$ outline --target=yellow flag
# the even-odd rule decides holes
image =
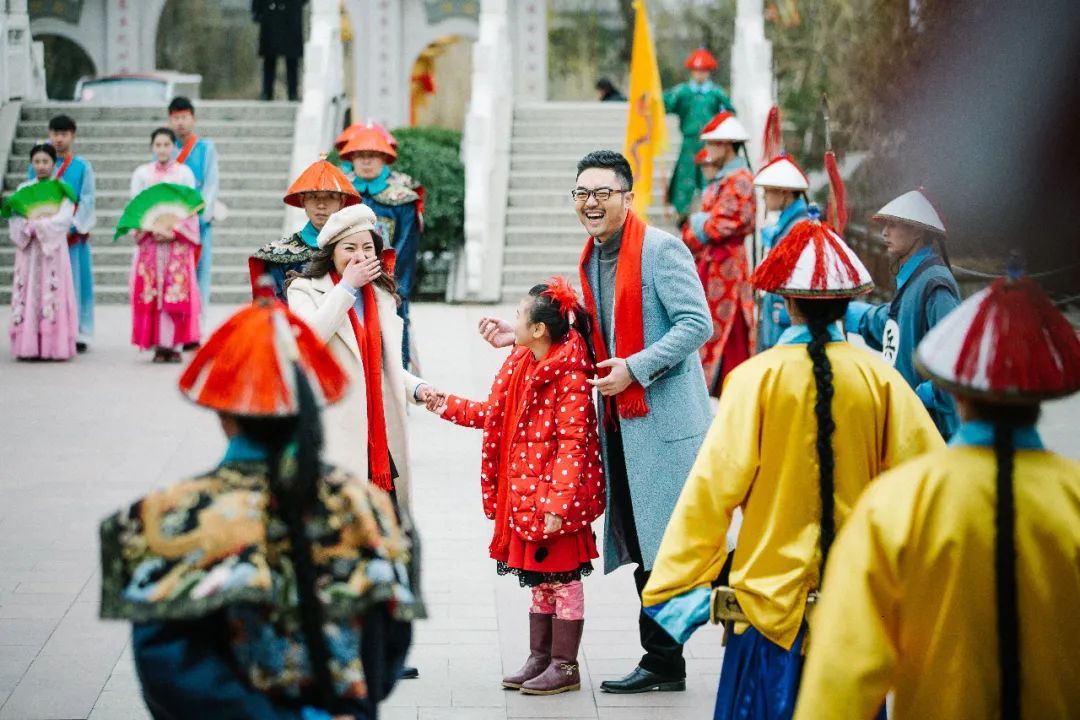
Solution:
[[[651,204],[654,158],[667,150],[666,120],[659,72],[644,0],[634,0],[635,20],[630,69],[629,92],[629,104],[624,152],[633,173],[635,197],[633,204],[634,211],[644,219]]]

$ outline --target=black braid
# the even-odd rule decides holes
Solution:
[[[831,440],[836,428],[831,406],[834,393],[834,388],[831,364],[826,352],[826,344],[830,341],[828,327],[844,315],[848,304],[848,300],[815,300],[795,299],[795,305],[805,318],[812,338],[806,347],[813,364],[816,395],[814,410],[817,422],[816,447],[820,471],[819,486],[821,510],[819,539],[822,577],[827,556],[835,535],[835,457]]]
[[[1015,540],[1015,506],[1012,480],[1014,460],[1013,424],[999,421],[994,423],[994,449],[997,469],[996,478],[995,549],[995,584],[999,646],[998,651],[1001,677],[1000,698],[1003,720],[1019,720],[1020,713],[1019,617],[1018,613]]]
[[[312,557],[312,545],[307,533],[305,517],[317,498],[317,483],[321,474],[318,457],[322,439],[313,390],[297,366],[295,372],[299,411],[294,431],[295,451],[290,458],[288,443],[278,443],[269,447],[268,486],[276,509],[286,524],[289,540],[289,556],[295,571],[302,631],[313,675],[315,699],[323,709],[331,712],[339,705],[330,670],[330,656],[324,632],[325,619],[322,604],[316,592],[317,574]],[[296,463],[287,473],[282,473],[283,464]]]

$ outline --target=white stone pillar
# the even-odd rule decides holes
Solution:
[[[765,38],[764,27],[763,0],[738,0],[734,41],[732,47],[732,100],[739,116],[750,135],[747,149],[753,169],[757,169],[761,159],[763,132],[769,109],[775,101],[771,43]],[[757,207],[756,228],[754,233],[747,238],[747,252],[752,260],[760,261],[762,254],[759,232],[765,223],[766,217],[762,191],[756,189]]]
[[[508,0],[482,0],[478,39],[473,48],[472,94],[466,118],[462,149],[462,156],[465,169],[465,247],[448,290],[448,299],[493,302],[500,298],[506,206],[510,163],[510,143],[514,93],[513,56],[509,40]]]
[[[747,146],[752,163],[757,164],[761,156],[763,132],[769,109],[774,102],[774,90],[771,43],[765,38],[764,25],[763,0],[738,0],[731,66],[732,99],[741,120],[750,133],[751,139]]]
[[[353,118],[353,122],[371,119],[392,129],[408,123],[409,82],[403,64],[403,0],[345,0],[352,27],[353,96],[358,117]]]

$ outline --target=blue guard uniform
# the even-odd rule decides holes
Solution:
[[[209,303],[211,283],[212,257],[212,223],[219,187],[219,178],[218,155],[213,142],[205,138],[197,137],[189,154],[181,161],[192,170],[196,180],[196,187],[204,198],[205,206],[199,217],[200,235],[200,252],[196,273],[204,312]],[[177,156],[182,152],[178,149]]]
[[[894,365],[924,403],[944,437],[950,438],[958,424],[954,401],[951,396],[920,376],[914,365],[914,350],[929,330],[960,304],[960,294],[956,281],[942,258],[929,246],[919,250],[902,265],[897,275],[897,290],[892,302],[878,305],[852,301],[844,320],[848,331],[862,336],[870,347],[881,352],[884,359]]]
[[[758,335],[758,353],[766,350],[777,344],[781,335],[790,325],[790,318],[785,309],[783,298],[773,293],[763,293],[760,304],[760,317]],[[800,196],[783,210],[776,224],[761,230],[761,242],[765,252],[771,251],[787,234],[796,223],[808,217],[808,204],[804,197]]]
[[[377,228],[387,245],[395,250],[397,256],[394,274],[402,302],[397,312],[404,322],[402,357],[403,365],[409,366],[409,299],[413,288],[421,228],[418,208],[419,194],[407,185],[391,181],[395,178],[389,167],[384,167],[380,175],[370,181],[362,179],[352,172],[347,173],[355,189],[360,193],[363,203],[373,210],[377,218]]]

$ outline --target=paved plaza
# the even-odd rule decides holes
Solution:
[[[3,453],[0,462],[0,720],[66,719],[133,720],[148,717],[141,703],[130,652],[128,624],[98,621],[99,584],[97,527],[101,518],[147,490],[214,465],[225,445],[213,414],[181,399],[175,385],[181,367],[154,365],[128,345],[129,310],[121,306],[98,307],[98,341],[90,353],[66,364],[12,362],[6,340],[0,344],[0,429]],[[710,626],[697,633],[688,647],[688,692],[621,696],[599,693],[599,682],[628,672],[640,657],[632,574],[627,567],[605,578],[599,571],[585,581],[587,609],[582,657],[583,691],[552,697],[529,697],[499,689],[502,672],[516,670],[527,654],[527,593],[510,577],[497,577],[486,555],[491,525],[482,515],[478,486],[480,433],[453,426],[419,410],[411,418],[415,515],[422,534],[424,590],[431,618],[418,624],[411,660],[422,672],[419,680],[401,682],[380,715],[390,720],[541,718],[618,718],[625,720],[710,717],[721,656],[720,631]],[[418,304],[412,308],[426,379],[445,390],[481,397],[504,354],[485,346],[475,334],[477,320],[493,308]],[[1052,449],[1080,458],[1080,400],[1049,404],[1041,428]],[[229,308],[213,307],[210,324],[220,323]],[[0,327],[7,329],[9,313],[0,310]]]

